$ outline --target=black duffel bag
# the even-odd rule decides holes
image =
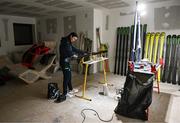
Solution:
[[[47,94],[48,99],[56,99],[60,94],[59,87],[58,89],[58,84],[56,83],[48,83],[48,96]]]
[[[117,107],[115,109],[115,113],[120,115],[132,118],[146,120],[148,119],[147,113],[146,111],[150,105],[152,101],[153,82],[154,77],[155,76],[151,74],[137,73],[128,73],[124,86],[124,90],[122,94],[121,92],[121,98],[118,103]]]

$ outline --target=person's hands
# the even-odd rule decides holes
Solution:
[[[87,51],[86,53],[85,51],[83,55],[84,56],[88,55]]]
[[[79,56],[75,54],[71,57],[77,59],[78,57]]]
[[[85,57],[87,55],[93,54],[90,52],[84,52]]]

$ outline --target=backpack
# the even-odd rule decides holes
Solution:
[[[58,87],[58,84],[56,83],[48,83],[48,91],[47,98],[50,99],[55,99],[60,95],[60,91]]]

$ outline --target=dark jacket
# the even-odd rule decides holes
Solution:
[[[71,40],[67,37],[63,37],[61,40],[60,47],[59,46],[60,58],[60,64],[63,64],[64,63],[66,59],[71,58],[73,55],[78,54],[83,54],[84,52],[74,47],[70,41]]]

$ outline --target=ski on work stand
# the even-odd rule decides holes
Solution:
[[[170,58],[169,60],[170,56],[171,42],[171,35],[168,35],[166,41],[166,51],[165,60],[165,64],[162,78],[162,82],[166,82],[167,80],[167,79],[169,68]]]

